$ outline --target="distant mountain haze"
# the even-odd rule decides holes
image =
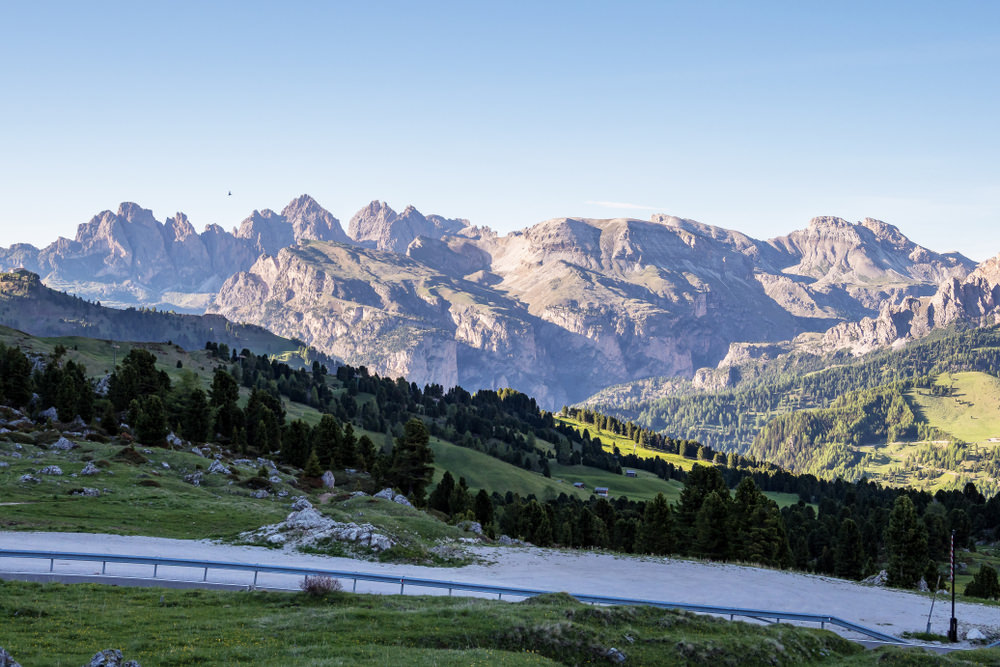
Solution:
[[[828,332],[831,344],[855,345],[874,336],[849,327],[869,327],[889,309],[936,299],[949,284],[966,315],[991,311],[988,302],[973,296],[976,264],[959,254],[940,254],[912,243],[894,226],[870,218],[855,224],[835,217],[815,217],[805,229],[764,242],[737,232],[667,215],[653,215],[650,220],[557,218],[502,236],[463,220],[423,214],[410,205],[400,213],[376,200],[351,217],[346,235],[338,220],[305,194],[277,213],[267,209],[253,212],[231,233],[211,224],[199,235],[182,213],[162,223],[136,204],[123,204],[115,214],[107,210],[79,228],[75,240],[61,239],[41,251],[22,244],[0,250],[0,268],[24,267],[40,274],[47,285],[118,304],[153,305],[221,314],[234,321],[258,325],[384,375],[405,377],[413,382],[497,388],[508,385],[535,396],[548,408],[578,401],[609,385],[654,376],[693,376],[698,368],[718,365],[734,344],[788,341],[805,332]],[[915,335],[942,320],[942,304],[920,326],[905,335]]]

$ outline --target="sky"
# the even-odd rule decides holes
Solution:
[[[371,199],[468,220],[506,232],[560,216],[647,218],[663,212],[769,239],[805,227],[812,216],[873,217],[894,224],[918,244],[983,260],[1000,250],[1000,2],[816,2],[804,0],[745,2],[408,2],[23,2],[0,4],[0,246],[22,241],[44,246],[121,201],[137,201],[162,221],[182,210],[199,231],[211,223],[231,229],[255,209],[278,209],[307,192],[344,223]]]

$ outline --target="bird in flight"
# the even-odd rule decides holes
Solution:
[[[232,194],[232,192],[230,191],[228,191],[228,195],[226,196],[231,196]]]

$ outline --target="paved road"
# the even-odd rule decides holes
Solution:
[[[722,564],[654,558],[632,558],[596,552],[575,552],[525,548],[480,548],[476,551],[489,562],[458,568],[433,568],[409,565],[374,563],[342,558],[332,558],[273,549],[215,544],[203,541],[84,534],[0,532],[0,548],[69,551],[227,561],[370,572],[380,574],[546,590],[560,590],[615,597],[652,599],[709,605],[781,610],[835,616],[894,635],[925,630],[931,600],[925,595],[866,586],[831,578]],[[961,603],[958,608],[960,635],[974,626],[989,636],[1000,635],[1000,616],[995,607]],[[130,585],[152,576],[152,565],[108,564],[107,573]],[[170,585],[196,585],[204,576],[202,569],[159,567],[158,577],[181,582]],[[246,588],[253,580],[252,572],[210,571],[209,581],[229,587]],[[15,559],[0,559],[0,572],[27,572],[35,576],[48,573],[49,561],[19,562]],[[92,577],[100,574],[101,564],[56,561],[54,574]],[[260,574],[259,587],[292,590],[299,588],[299,576]],[[951,609],[938,600],[932,619],[932,631],[945,634]],[[399,593],[399,586],[358,581],[357,592]],[[406,587],[406,593],[434,594],[435,590]],[[353,582],[347,581],[344,588],[351,590]]]

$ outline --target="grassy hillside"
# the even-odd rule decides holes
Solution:
[[[699,461],[691,459],[672,453],[663,452],[647,448],[639,445],[632,440],[606,430],[596,428],[591,424],[586,424],[570,417],[559,415],[557,420],[574,428],[581,433],[585,430],[589,430],[590,435],[599,439],[605,451],[612,452],[616,446],[622,455],[633,454],[641,458],[659,458],[685,470],[690,470],[693,465]],[[707,462],[701,461],[703,465]]]
[[[992,438],[1000,443],[1000,379],[984,372],[941,373],[935,380],[937,385],[949,388],[950,393],[946,395],[933,395],[930,389],[914,388],[908,395],[922,418],[938,429],[962,441],[972,443],[988,443]]]

